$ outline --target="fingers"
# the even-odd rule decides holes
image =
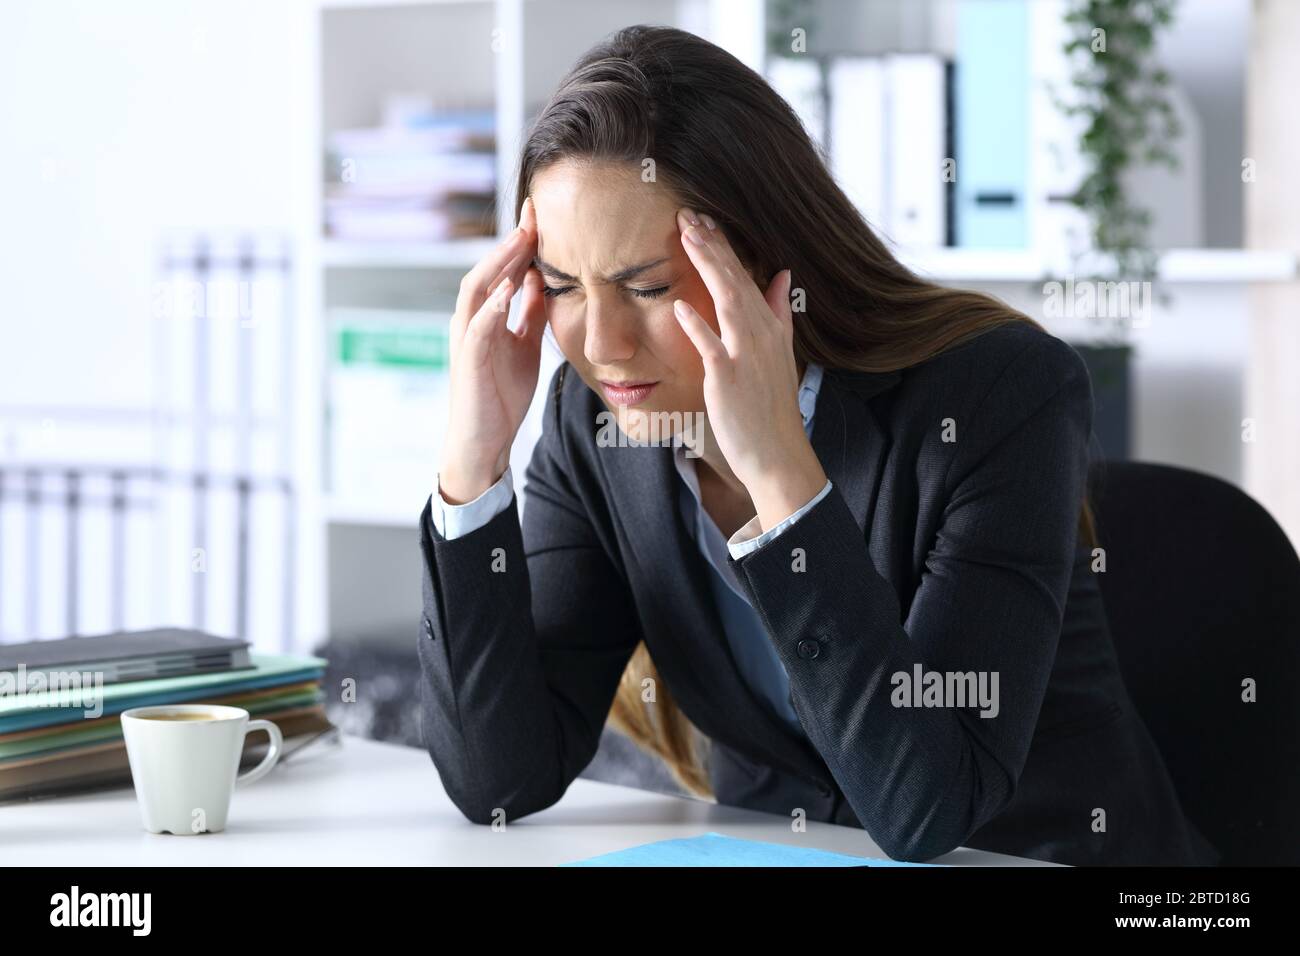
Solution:
[[[790,269],[785,269],[779,272],[773,278],[764,295],[764,299],[775,316],[786,329],[792,331],[793,323],[790,296],[792,277]]]
[[[531,245],[528,234],[517,228],[504,240],[473,267],[462,279],[457,299],[456,312],[463,316],[472,316],[477,313],[483,302],[495,288],[502,273],[517,268],[519,262],[531,254]]]
[[[543,293],[543,282],[540,272],[531,268],[526,271],[523,283],[523,293],[521,297],[521,319],[519,327],[515,332],[516,337],[533,349],[539,349],[546,324],[545,300]]]
[[[752,335],[751,319],[746,319],[750,306],[763,298],[753,280],[714,221],[706,215],[697,215],[688,208],[678,211],[678,223],[684,248],[701,276],[714,302],[723,341],[731,348],[745,336]]]
[[[477,314],[487,296],[495,290],[502,273],[513,275],[513,281],[518,284],[521,270],[525,268],[535,254],[537,237],[534,208],[530,196],[523,204],[519,225],[465,275],[461,282],[456,305],[456,314],[463,319]]]
[[[680,325],[692,342],[707,369],[713,367],[730,357],[728,349],[698,312],[683,300],[678,299],[674,301],[674,313]]]
[[[524,253],[515,259],[503,270],[503,274],[509,276],[516,289],[524,287],[526,275],[532,267],[537,249],[535,240],[525,249]],[[521,211],[520,228],[524,229],[525,233],[536,238],[535,215],[531,197],[525,200]]]
[[[747,293],[754,289],[754,283],[747,269],[739,259],[723,231],[711,217],[705,214],[697,214],[689,209],[681,209],[678,215],[678,222],[683,234],[683,244],[704,277],[704,269],[710,274],[705,277],[706,284],[712,276],[721,286],[728,287]]]
[[[519,228],[524,230],[525,235],[532,237],[532,241],[528,243],[523,252],[509,263],[502,271],[502,275],[509,277],[515,290],[523,287],[527,273],[531,269],[537,248],[536,241],[535,214],[531,197],[527,197],[522,205]]]
[[[515,291],[515,286],[510,277],[506,275],[486,299],[468,323],[460,344],[460,355],[452,357],[453,363],[461,359],[469,362],[471,367],[476,366],[485,361],[491,349],[493,340],[501,331],[506,330],[510,300]]]
[[[711,242],[717,228],[710,229],[708,224],[713,220],[701,218],[691,210],[685,208],[678,211],[677,218],[683,247],[701,277],[713,300],[722,336],[729,346],[734,346],[734,333],[738,331],[735,321],[736,307],[740,301],[741,292]]]
[[[532,200],[529,196],[521,206],[519,227],[467,274],[462,281],[449,342],[453,367],[462,351],[473,365],[484,362],[494,342],[504,331],[531,347],[538,347],[546,324],[541,275],[531,267],[536,251],[537,236],[535,210]],[[511,334],[507,326],[510,300],[521,286],[524,290],[522,319],[518,329]]]

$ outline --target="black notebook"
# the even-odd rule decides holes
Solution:
[[[0,675],[8,674],[16,682],[20,667],[30,680],[34,674],[43,673],[48,681],[50,673],[72,671],[102,673],[105,684],[253,668],[246,641],[216,636],[195,630],[172,628],[112,633],[0,645]]]

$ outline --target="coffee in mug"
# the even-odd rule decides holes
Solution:
[[[195,713],[162,713],[145,715],[138,718],[145,720],[172,721],[200,721],[213,719],[211,715],[205,712]]]
[[[122,713],[121,722],[134,785],[145,830],[183,835],[225,830],[233,790],[261,778],[274,767],[284,747],[280,728],[268,720],[252,720],[245,709],[220,705],[192,704],[132,708]],[[247,733],[264,729],[270,736],[271,748],[258,766],[243,774],[238,773]]]

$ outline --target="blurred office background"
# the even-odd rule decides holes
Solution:
[[[1292,97],[1300,85],[1300,5],[1287,0],[1180,0],[1145,60],[1169,73],[1164,95],[1182,133],[1167,142],[1178,168],[1151,163],[1124,174],[1123,185],[1153,216],[1143,244],[1155,254],[1154,300],[1145,314],[1099,316],[1054,310],[1044,282],[1091,275],[1088,216],[1067,200],[1088,168],[1080,119],[1065,114],[1078,62],[1063,51],[1080,0],[387,0],[29,0],[0,7],[0,642],[176,623],[244,637],[264,651],[326,649],[341,673],[369,673],[380,688],[338,721],[361,731],[414,741],[414,644],[420,612],[417,518],[431,489],[445,413],[446,323],[460,277],[511,223],[514,160],[522,132],[573,60],[608,31],[640,21],[678,25],[715,41],[770,78],[798,109],[841,182],[903,259],[938,281],[991,291],[1085,350],[1093,367],[1105,453],[1203,470],[1247,489],[1300,541],[1299,211],[1292,167],[1299,150]],[[519,477],[539,426],[537,402],[514,453]],[[541,374],[546,383],[559,357],[550,349]]]

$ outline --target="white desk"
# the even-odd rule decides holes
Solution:
[[[0,806],[0,865],[153,865],[162,866],[291,865],[554,865],[657,840],[697,835],[710,830],[739,838],[804,845],[866,857],[885,856],[862,829],[810,822],[805,833],[793,833],[788,818],[583,779],[575,780],[559,804],[512,822],[499,831],[467,821],[447,798],[429,756],[422,750],[345,736],[339,745],[318,743],[295,755],[264,778],[234,793],[227,829],[222,833],[180,836],[144,832],[132,788]],[[1051,865],[981,851],[960,849],[934,862],[968,865]]]

